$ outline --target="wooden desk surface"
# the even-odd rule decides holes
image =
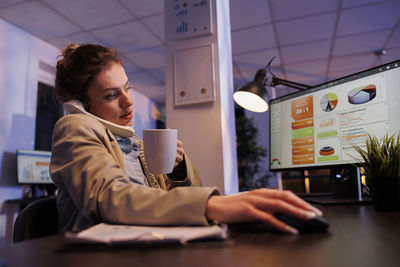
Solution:
[[[321,208],[324,212],[324,216],[332,223],[328,233],[311,233],[294,236],[264,231],[260,232],[242,231],[231,232],[229,240],[222,242],[198,242],[185,245],[134,246],[120,247],[89,246],[73,247],[67,246],[63,235],[58,235],[19,243],[0,249],[0,267],[11,266],[50,266],[54,267],[69,266],[112,266],[175,266],[271,266],[275,267],[286,266],[316,266],[327,267],[366,266],[383,267],[400,266],[400,212],[375,212],[372,206],[326,206]]]

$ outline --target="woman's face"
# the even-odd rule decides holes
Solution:
[[[133,102],[131,98],[131,88],[124,69],[120,63],[115,62],[94,77],[88,89],[87,96],[88,94],[88,100],[89,112],[101,118],[119,125],[128,126],[132,126],[133,110]]]

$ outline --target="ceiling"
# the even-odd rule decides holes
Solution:
[[[235,87],[252,79],[257,69],[262,68],[273,56],[277,56],[272,65],[272,71],[278,77],[310,85],[314,85],[374,66],[400,59],[400,0],[231,0],[231,21],[234,76]],[[13,24],[61,49],[71,42],[80,43],[97,43],[116,48],[121,54],[128,75],[133,82],[134,88],[162,105],[165,101],[164,18],[162,0],[0,0],[0,18]],[[278,85],[280,95],[287,93],[291,90]],[[379,56],[375,52],[383,48],[387,54]]]

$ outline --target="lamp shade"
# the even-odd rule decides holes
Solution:
[[[248,110],[255,112],[266,112],[268,109],[268,98],[267,91],[264,84],[265,74],[265,70],[259,70],[255,76],[254,80],[242,86],[235,92],[233,96],[236,103],[240,106]]]

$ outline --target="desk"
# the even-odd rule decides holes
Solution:
[[[68,247],[62,234],[19,243],[0,249],[0,254],[8,266],[58,266],[93,266],[97,267],[106,266],[175,266],[244,266],[248,267],[261,266],[279,267],[284,266],[309,267],[316,266],[327,267],[365,266],[383,267],[400,266],[400,212],[375,212],[372,206],[323,206],[324,215],[331,223],[330,232],[302,234],[296,236],[267,232],[256,233],[252,232],[232,232],[228,240],[221,242],[215,241],[199,242],[188,244],[184,246],[178,245],[149,246],[145,247],[134,246],[113,248],[101,247]]]

